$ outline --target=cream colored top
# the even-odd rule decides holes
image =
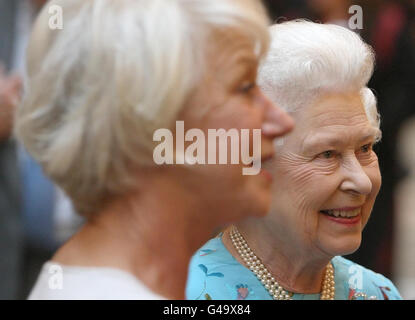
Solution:
[[[48,260],[43,266],[35,285],[28,298],[30,300],[163,300],[164,298],[153,292],[142,283],[133,275],[120,269],[100,267],[89,267],[65,266]]]

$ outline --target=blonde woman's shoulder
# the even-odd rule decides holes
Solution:
[[[63,266],[63,265],[48,261],[43,266],[35,285],[28,298],[30,300],[125,300],[160,300],[164,298],[154,293],[137,279],[136,277],[126,272],[113,268],[91,267]]]

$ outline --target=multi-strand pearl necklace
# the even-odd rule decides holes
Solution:
[[[230,236],[232,243],[235,248],[244,262],[249,268],[258,278],[274,300],[291,300],[293,294],[288,292],[281,286],[279,284],[268,270],[250,248],[245,240],[236,227],[233,227]],[[327,266],[323,282],[322,291],[320,295],[320,300],[334,300],[335,293],[334,268],[330,262]]]

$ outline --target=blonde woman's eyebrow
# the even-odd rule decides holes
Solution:
[[[235,62],[234,73],[231,79],[231,87],[235,87],[239,85],[240,82],[246,79],[253,78],[253,80],[256,80],[256,77],[258,62],[257,60],[250,57],[244,56],[246,57],[242,57],[236,61]]]

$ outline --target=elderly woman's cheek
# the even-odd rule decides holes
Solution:
[[[373,151],[372,154],[368,158],[361,161],[361,164],[370,180],[372,184],[372,188],[371,195],[372,196],[376,197],[380,189],[382,181],[379,165],[377,156]]]
[[[363,223],[362,227],[365,227],[372,213],[373,207],[374,205],[381,186],[381,176],[379,166],[376,158],[370,163],[363,167],[372,184],[372,189],[366,200],[364,207],[363,216]]]
[[[322,185],[326,187],[328,186],[327,179],[332,172],[332,170],[316,166],[311,163],[302,164],[298,164],[288,169],[290,173],[286,179],[287,183],[285,187],[290,191],[293,201],[295,201],[298,211],[306,213],[310,211],[314,211],[320,207],[323,200],[321,198],[315,191],[320,190]]]
[[[382,179],[379,167],[377,160],[366,170],[368,170],[368,174],[372,183],[372,191],[371,193],[374,198],[377,196],[380,190],[382,182]]]
[[[335,171],[337,165],[333,162],[329,163],[330,162],[318,161],[310,156],[303,156],[292,153],[289,153],[279,157],[280,159],[276,163],[275,167],[281,174],[287,185],[295,188],[295,190],[299,191],[299,189],[307,189],[318,177],[330,175]]]

